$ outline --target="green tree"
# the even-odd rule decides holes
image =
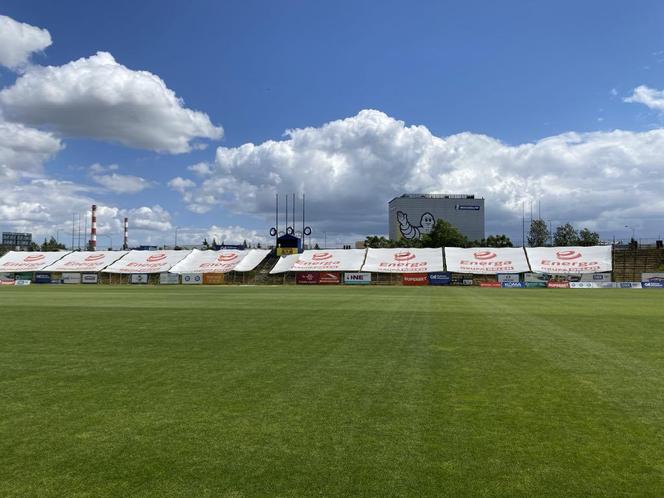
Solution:
[[[501,248],[508,247],[513,247],[513,244],[509,237],[504,234],[498,235],[490,235],[485,241],[486,247]]]
[[[468,239],[455,227],[443,219],[438,219],[435,224],[430,233],[423,235],[421,239],[421,247],[466,247],[469,243]]]
[[[66,248],[64,244],[60,243],[58,243],[54,237],[52,237],[48,240],[48,242],[46,238],[40,248],[41,251],[57,251]]]
[[[600,241],[600,237],[598,233],[592,231],[587,228],[584,228],[579,231],[578,237],[580,246],[592,246],[599,245]]]
[[[205,249],[209,249],[210,246],[207,240],[207,238],[204,238],[204,240],[202,244],[203,248]]]
[[[533,219],[531,223],[527,238],[528,244],[531,247],[540,247],[545,245],[550,236],[550,233],[548,229],[545,221],[541,219]]]
[[[570,223],[566,223],[557,227],[554,236],[554,246],[574,246],[579,245],[579,234]]]

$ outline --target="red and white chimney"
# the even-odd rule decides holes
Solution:
[[[91,221],[90,244],[90,251],[96,251],[96,233],[97,235],[96,228],[96,214],[97,206],[92,204]]]
[[[128,219],[126,216],[124,219],[124,236],[123,249],[126,250],[128,249]]]

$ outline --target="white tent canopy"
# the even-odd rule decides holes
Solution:
[[[289,271],[301,272],[304,271],[312,271],[316,272],[321,271],[359,271],[364,261],[366,253],[366,249],[342,249],[340,250],[304,250],[295,261]]]
[[[268,249],[251,249],[241,261],[237,265],[233,271],[240,272],[245,272],[254,270],[268,255],[271,251]]]
[[[68,251],[40,252],[24,252],[10,251],[0,258],[0,272],[30,272],[39,271],[59,260],[68,254]]]
[[[288,254],[290,255],[281,256],[278,261],[269,273],[270,274],[275,274],[288,272],[292,267],[294,263],[298,260],[300,254]]]
[[[444,271],[443,256],[443,252],[442,248],[398,248],[376,249],[368,248],[365,261],[361,271],[381,273],[423,273]]]
[[[531,271],[523,248],[464,248],[446,247],[444,251],[447,271],[459,273],[486,274],[511,273],[519,273]]]
[[[47,271],[56,272],[97,272],[123,257],[129,251],[83,251],[79,252],[73,252],[68,254],[63,258],[57,261],[44,269]]]
[[[191,250],[174,250],[148,251],[132,250],[119,260],[115,262],[102,271],[108,273],[120,273],[124,274],[139,273],[156,273],[165,272],[169,270],[177,263],[190,254]]]
[[[254,269],[268,254],[270,250],[252,250],[248,251],[238,250],[222,250],[218,251],[208,250],[203,251],[194,249],[189,255],[172,267],[169,271],[172,273],[226,273],[232,271],[249,271]]]
[[[612,271],[612,246],[593,246],[587,247],[571,246],[569,247],[548,247],[526,248],[527,254],[532,271],[536,273],[559,274],[572,274],[606,272]]]

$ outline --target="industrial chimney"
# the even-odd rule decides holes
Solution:
[[[91,219],[91,223],[90,242],[89,246],[91,251],[96,251],[96,214],[97,206],[93,204],[92,206]]]
[[[124,219],[124,235],[123,250],[128,250],[128,219],[126,216]]]

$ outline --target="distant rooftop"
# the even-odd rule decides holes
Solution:
[[[403,198],[418,198],[441,199],[475,199],[475,194],[403,194],[400,196],[396,197],[389,202],[391,202],[396,199]]]

